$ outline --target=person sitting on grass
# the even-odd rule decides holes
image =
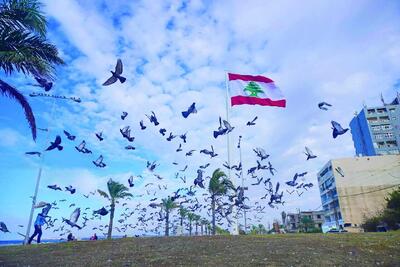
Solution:
[[[42,224],[43,226],[46,222],[47,223],[45,219],[46,215],[45,217],[42,213],[39,213],[35,221],[34,226],[35,230],[33,234],[29,239],[28,244],[31,244],[32,241],[37,234],[37,243],[39,243],[41,242],[42,230]]]
[[[89,239],[92,240],[98,240],[98,238],[95,232],[94,235]]]

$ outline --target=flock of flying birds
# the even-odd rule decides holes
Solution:
[[[287,190],[284,191],[279,181],[274,184],[271,180],[277,171],[268,159],[270,155],[262,148],[258,147],[253,149],[257,159],[255,165],[244,171],[241,162],[231,166],[227,161],[222,165],[225,169],[231,171],[239,178],[246,173],[250,178],[252,187],[261,187],[265,194],[252,203],[245,193],[248,187],[239,186],[229,192],[227,196],[222,196],[216,199],[216,223],[221,227],[230,226],[234,219],[241,218],[244,211],[252,212],[253,217],[246,218],[250,224],[260,222],[267,206],[274,208],[278,205],[284,205],[284,192],[291,195],[295,192],[300,197],[304,192],[313,186],[312,182],[306,183],[305,178],[308,172],[295,173],[292,179],[283,183]],[[144,185],[142,194],[134,196],[135,206],[128,205],[132,198],[126,198],[122,205],[122,211],[117,221],[119,225],[115,226],[115,230],[120,233],[124,233],[129,229],[147,234],[160,234],[164,226],[165,213],[158,195],[160,191],[168,191],[168,186],[151,182]],[[194,213],[211,218],[210,201],[210,195],[207,189],[209,176],[205,177],[204,172],[218,155],[211,144],[210,149],[206,148],[200,149],[199,153],[209,157],[210,162],[196,167],[197,176],[187,180],[188,165],[179,168],[175,175],[174,183],[181,185],[177,190],[169,194],[170,198],[179,205]],[[34,208],[42,208],[48,213],[49,209],[74,208],[69,219],[61,218],[53,218],[48,215],[46,229],[51,229],[61,237],[65,237],[73,228],[84,229],[91,220],[96,224],[91,230],[106,233],[109,225],[99,223],[102,217],[108,215],[110,206],[106,206],[96,209],[86,207],[82,210],[73,203],[64,198],[50,203],[41,201]],[[196,150],[192,149],[182,152],[187,142],[187,133],[175,134],[162,127],[155,113],[152,111],[147,117],[149,122],[139,121],[140,128],[143,132],[151,125],[158,128],[159,134],[168,142],[179,140],[175,153],[183,153],[187,157],[191,157]],[[114,71],[111,71],[112,75],[102,86],[108,86],[117,82],[124,83],[127,79],[122,76],[123,68],[122,62],[119,58]],[[216,139],[220,136],[229,134],[236,129],[229,122],[219,117],[219,126],[211,135]],[[132,144],[136,138],[132,135],[130,126],[126,126],[120,129],[121,136],[127,143],[125,150],[133,150],[137,149]],[[61,135],[57,135],[44,151],[62,151],[65,144]],[[71,196],[79,192],[72,185],[64,186],[54,184],[46,186],[50,190],[69,192]],[[155,161],[147,161],[146,166],[149,174],[160,180],[165,179],[155,172],[160,164]],[[344,129],[338,122],[331,121],[333,138],[346,133],[348,129]],[[86,140],[82,140],[75,148],[78,153],[87,154],[93,153],[87,146]],[[181,113],[184,119],[197,112],[196,103],[192,103],[187,109]],[[126,184],[130,189],[135,186],[137,180],[145,178],[141,175],[127,177]],[[36,77],[38,85],[47,91],[51,89],[52,84],[41,77]],[[98,168],[105,168],[107,165],[102,154],[91,162]],[[311,160],[317,157],[309,148],[305,146],[306,161]],[[77,137],[64,129],[63,134],[67,140],[74,142]],[[178,225],[179,215],[173,212],[170,221],[174,226]],[[333,106],[325,102],[318,103],[318,108],[325,111]],[[94,133],[100,143],[105,139],[103,132]],[[256,126],[257,117],[245,123],[249,127]],[[0,231],[9,232],[5,222],[0,222]],[[86,198],[96,195],[98,191],[93,191],[86,195],[81,194]],[[128,115],[128,112],[123,111],[120,117],[123,122]],[[41,156],[41,152],[33,151],[25,154]],[[143,197],[151,198],[149,203],[138,200]],[[240,149],[242,136],[239,136],[237,148]],[[343,176],[343,170],[335,170]],[[128,219],[135,214],[135,220]],[[172,165],[180,165],[176,161]],[[21,229],[24,225],[18,225]],[[233,212],[235,206],[237,211]]]

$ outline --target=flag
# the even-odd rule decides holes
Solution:
[[[228,73],[229,84],[229,88],[231,99],[231,106],[246,104],[253,105],[271,106],[282,107],[286,107],[286,100],[278,87],[276,87],[274,81],[269,78],[262,76],[242,75],[238,74]]]

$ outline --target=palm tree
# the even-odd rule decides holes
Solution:
[[[98,189],[99,194],[109,200],[111,204],[110,205],[110,219],[108,227],[108,233],[107,238],[111,240],[112,233],[113,223],[115,208],[115,204],[118,203],[117,199],[122,199],[126,197],[132,197],[132,194],[128,192],[129,189],[124,185],[118,182],[114,181],[110,178],[108,182],[107,183],[108,190],[108,194],[102,190]]]
[[[41,5],[37,0],[4,0],[0,7],[0,44],[0,68],[4,71],[6,75],[10,75],[14,72],[21,72],[27,75],[41,76],[50,80],[54,79],[55,65],[59,65],[64,64],[63,60],[59,57],[57,48],[46,40],[46,33],[47,21],[40,9]],[[31,107],[23,95],[15,88],[0,79],[0,91],[1,95],[15,99],[23,107],[27,121],[31,129],[33,139],[36,140],[36,123]]]
[[[189,212],[187,215],[187,217],[189,221],[189,234],[191,237],[192,233],[192,223],[195,218],[196,215],[193,213]]]
[[[188,212],[188,210],[182,206],[180,206],[179,208],[180,224],[181,227],[183,232],[183,221],[186,216],[187,216]]]
[[[204,235],[204,231],[205,229],[205,234],[207,234],[206,226],[208,223],[208,221],[206,219],[202,218],[200,222],[201,224],[201,235]]]
[[[178,207],[178,206],[173,200],[171,197],[166,198],[162,199],[162,203],[161,205],[163,209],[164,209],[166,214],[165,219],[166,223],[165,228],[165,236],[169,236],[169,218],[170,212],[174,209]]]
[[[197,237],[198,233],[198,228],[201,217],[200,215],[195,215],[194,219],[195,223],[195,234]]]
[[[233,189],[233,185],[231,181],[227,178],[226,174],[218,168],[214,171],[210,180],[208,189],[211,195],[211,199],[212,219],[212,233],[214,236],[216,232],[215,217],[215,209],[216,201],[217,197],[226,195],[228,191],[228,190]]]

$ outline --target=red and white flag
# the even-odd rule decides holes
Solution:
[[[275,86],[274,81],[269,78],[262,76],[242,75],[238,74],[228,73],[229,83],[229,88],[231,99],[231,106],[246,104],[253,105],[271,106],[282,107],[286,107],[286,100],[279,88]]]

